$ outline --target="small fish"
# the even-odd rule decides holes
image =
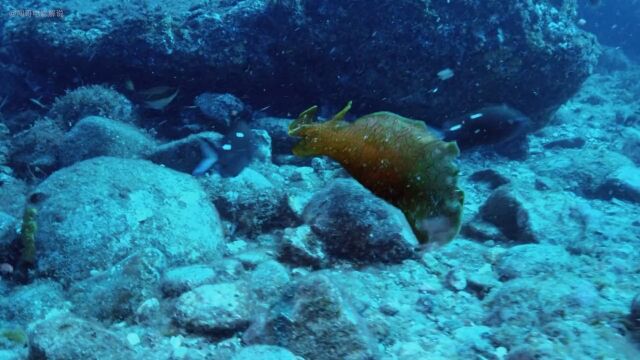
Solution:
[[[455,74],[453,70],[449,68],[445,68],[437,73],[438,78],[443,81],[453,78]]]
[[[252,161],[256,146],[252,131],[245,122],[240,122],[225,135],[222,140],[215,144],[211,144],[204,140],[199,140],[200,148],[203,158],[192,172],[193,176],[201,176],[211,169],[216,170],[222,177],[233,177],[237,175]]]
[[[162,111],[175,99],[181,89],[167,86],[158,86],[149,89],[138,91],[137,95],[141,96],[146,107],[156,110]]]
[[[29,100],[34,104],[44,109],[48,109],[48,107],[40,102],[39,100],[34,98],[30,98]]]
[[[134,83],[131,79],[127,79],[124,84],[126,90],[131,92],[135,91],[135,87]]]
[[[203,139],[199,139],[198,141],[203,158],[193,171],[192,174],[194,176],[200,176],[205,174],[218,160],[218,156],[212,146],[207,141]]]
[[[503,104],[504,105],[491,106],[485,107],[474,112],[445,123],[443,131],[443,139],[446,141],[455,141],[461,149],[467,149],[482,145],[492,145],[510,142],[523,136],[529,128],[531,124],[530,119],[518,110]]]

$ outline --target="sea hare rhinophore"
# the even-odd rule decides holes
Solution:
[[[351,106],[351,102],[328,122],[316,123],[318,107],[314,106],[303,112],[289,127],[289,135],[302,138],[293,149],[294,154],[300,156],[326,155],[339,162],[347,172],[372,192],[402,210],[418,239],[423,243],[444,243],[452,239],[459,231],[464,197],[464,193],[457,185],[458,170],[454,161],[459,152],[456,142],[444,142],[428,131],[424,122],[410,119],[388,112],[378,112],[361,117],[352,123],[342,120]]]

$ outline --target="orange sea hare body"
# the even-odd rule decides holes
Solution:
[[[317,123],[317,106],[312,107],[302,113],[289,127],[289,135],[303,138],[293,149],[294,154],[300,156],[326,155],[337,161],[357,180],[372,192],[402,210],[421,243],[445,243],[456,235],[460,227],[464,195],[457,185],[458,170],[454,161],[459,152],[456,142],[444,142],[428,131],[424,122],[410,119],[388,112],[378,112],[361,117],[352,123],[342,120],[350,108],[351,102],[329,121]]]

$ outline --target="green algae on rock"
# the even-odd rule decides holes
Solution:
[[[303,138],[293,149],[294,154],[300,156],[326,155],[336,160],[356,179],[372,192],[402,210],[419,240],[423,243],[444,243],[452,239],[459,231],[464,197],[464,193],[457,185],[458,170],[454,160],[459,153],[456,143],[441,141],[428,130],[424,122],[410,119],[388,112],[378,112],[361,117],[351,124],[342,119],[351,107],[351,102],[328,122],[316,123],[318,106],[312,107],[302,113],[289,127],[289,135]]]

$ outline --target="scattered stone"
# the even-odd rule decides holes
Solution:
[[[534,186],[536,190],[541,191],[546,191],[552,189],[551,182],[548,178],[544,177],[537,177],[535,180]]]
[[[481,219],[495,225],[508,239],[523,243],[536,241],[535,237],[530,227],[530,215],[521,197],[519,197],[509,188],[502,187],[495,190],[481,207],[480,212]]]
[[[499,229],[503,236],[493,240],[506,240],[517,243],[545,243],[569,246],[583,242],[584,237],[590,225],[587,212],[591,207],[588,201],[566,191],[549,191],[542,193],[530,188],[522,187],[503,186],[495,190],[480,208],[478,217],[472,222],[483,221],[492,224]],[[484,239],[491,235],[490,227],[486,232]]]
[[[288,269],[275,260],[269,260],[258,265],[251,274],[250,279],[249,286],[255,299],[259,301],[259,303],[267,305],[267,306],[275,302],[282,294],[282,293],[290,280]]]
[[[236,283],[220,283],[203,285],[183,294],[178,298],[175,306],[174,321],[189,331],[198,332],[224,337],[229,336],[236,332],[244,330],[249,326],[251,313],[249,295],[246,288]]]
[[[38,210],[37,255],[38,271],[66,281],[86,278],[92,270],[105,271],[129,255],[133,249],[156,248],[166,257],[168,266],[172,266],[219,259],[222,255],[223,231],[216,209],[211,206],[197,181],[191,177],[153,164],[147,161],[106,157],[99,157],[80,162],[56,172],[39,185],[31,195]]]
[[[160,276],[166,265],[165,256],[157,249],[149,248],[132,255],[123,260],[107,271],[90,277],[84,280],[73,283],[69,290],[70,297],[74,305],[74,312],[80,315],[108,321],[126,320],[135,314],[136,310],[148,298],[158,296],[158,286],[160,282]]]
[[[236,226],[235,232],[242,235],[255,236],[269,232],[276,229],[299,225],[300,221],[287,204],[287,198],[284,185],[266,177],[263,173],[250,168],[246,168],[238,175],[231,178],[224,178],[215,173],[204,180],[204,185],[223,219],[227,220]]]
[[[29,359],[66,360],[74,360],[97,359],[128,360],[138,358],[127,342],[96,323],[86,321],[69,314],[62,313],[39,322],[29,331]]]
[[[271,163],[272,159],[272,140],[268,133],[264,130],[260,129],[251,129],[252,136],[252,140],[254,148],[253,161],[259,163]]]
[[[581,149],[564,149],[555,153],[551,156],[545,156],[531,163],[531,168],[538,176],[542,176],[555,181],[558,189],[572,192],[586,198],[601,198],[599,188],[614,172],[623,167],[634,166],[632,161],[626,156],[605,147],[600,148],[587,146]]]
[[[244,348],[234,356],[231,360],[299,360],[300,358],[296,356],[287,349],[282,347],[270,345],[253,345]]]
[[[65,300],[61,285],[55,282],[48,280],[38,280],[30,284],[16,287],[10,292],[0,298],[0,319],[7,321],[11,321],[20,324],[28,324],[32,322],[43,318],[51,311],[56,309],[60,310],[69,308]]]
[[[127,334],[127,340],[130,346],[136,346],[140,344],[140,337],[135,333],[131,333]]]
[[[338,179],[321,190],[315,193],[304,211],[303,217],[312,230],[324,244],[326,252],[335,257],[358,261],[375,262],[399,262],[415,255],[414,250],[418,246],[418,242],[402,212],[371,193],[356,181],[349,179]]]
[[[253,270],[260,264],[274,259],[274,253],[270,250],[258,248],[253,248],[234,255],[234,259],[238,261],[242,264],[243,268],[247,270]]]
[[[451,270],[447,275],[445,279],[446,283],[452,290],[461,291],[467,288],[467,280],[466,273],[462,270]]]
[[[213,123],[214,129],[224,131],[235,125],[237,121],[246,120],[249,116],[249,112],[247,106],[238,98],[231,94],[209,93],[203,93],[195,98],[195,104],[204,116]]]
[[[169,269],[162,277],[161,288],[164,295],[170,297],[177,297],[183,293],[205,284],[210,284],[216,282],[216,271],[210,266],[199,264],[191,265]]]
[[[504,280],[519,278],[533,277],[539,275],[550,274],[548,275],[558,274],[568,269],[571,262],[571,256],[563,247],[554,245],[542,244],[525,244],[514,246],[510,248],[499,257],[495,269],[500,278]]]
[[[491,269],[491,267],[488,263],[486,266],[482,268],[475,272],[469,274],[467,278],[467,290],[473,293],[481,300],[495,288],[501,285],[495,274]]]
[[[65,134],[59,152],[59,158],[62,165],[67,166],[79,161],[99,156],[110,156],[124,158],[135,158],[144,157],[155,145],[153,141],[148,135],[131,125],[99,116],[89,116],[78,121],[69,132]]]
[[[326,264],[327,258],[323,248],[323,244],[319,240],[308,225],[303,225],[298,227],[285,229],[279,245],[279,259],[288,263],[301,266],[307,266],[313,268],[321,268]]]
[[[395,316],[399,311],[397,308],[389,304],[382,304],[379,309],[382,314],[389,316]]]
[[[464,223],[461,229],[461,234],[468,237],[479,240],[484,241],[490,240],[495,241],[509,241],[502,233],[499,228],[495,225],[491,223],[484,221],[479,218],[475,218],[470,221]]]
[[[365,326],[334,284],[323,274],[312,274],[300,280],[291,290],[292,294],[283,297],[281,301],[273,306],[263,318],[253,324],[249,330],[245,333],[244,340],[250,344],[260,343],[278,345],[289,349],[293,352],[309,360],[321,360],[363,359],[374,358],[375,350]]]
[[[57,154],[63,138],[63,130],[52,120],[46,118],[35,122],[34,126],[17,134],[11,141],[10,164],[16,172],[26,178],[39,178],[44,177],[58,168],[58,163]]]
[[[571,137],[569,138],[564,138],[559,140],[555,140],[544,144],[544,149],[573,148],[581,148],[586,144],[585,140],[581,137]]]
[[[153,324],[159,318],[160,310],[160,301],[155,297],[144,300],[140,305],[135,311],[135,319],[137,323],[144,324]]]
[[[476,182],[480,182],[487,183],[492,191],[493,190],[503,185],[507,184],[511,181],[501,174],[496,171],[492,169],[485,169],[483,170],[477,171],[470,175],[469,179]]]
[[[292,154],[292,147],[300,140],[288,135],[288,129],[289,125],[292,121],[291,119],[268,117],[264,117],[255,120],[252,122],[252,126],[266,130],[272,140],[272,151],[274,155],[288,155]]]
[[[640,203],[640,168],[633,166],[625,166],[620,168],[608,176],[606,180],[599,186],[595,193],[596,196],[606,199],[618,198],[618,199],[636,203]]]
[[[488,308],[485,324],[490,326],[509,325],[524,328],[538,327],[553,321],[568,321],[572,319],[580,319],[591,316],[598,307],[599,297],[598,291],[592,283],[583,279],[569,275],[558,276],[542,276],[531,278],[517,278],[505,283],[487,296],[485,303]]]
[[[490,358],[490,357],[494,352],[494,348],[491,342],[492,329],[490,327],[478,325],[473,325],[471,326],[466,326],[456,329],[453,334],[454,338],[458,340],[461,352],[470,356],[478,356],[478,354],[483,354],[479,356]]]

